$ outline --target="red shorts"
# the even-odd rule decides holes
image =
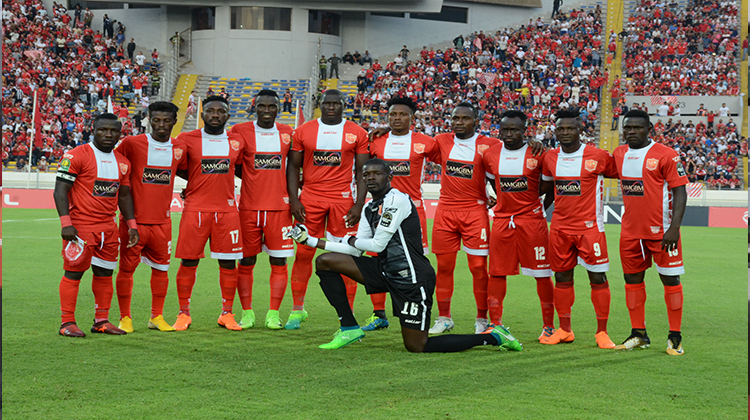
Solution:
[[[78,232],[78,236],[83,242],[83,246],[79,247],[74,243],[69,241],[63,240],[62,254],[64,263],[63,267],[65,271],[78,272],[84,272],[92,265],[106,269],[113,270],[117,267],[117,257],[120,245],[120,240],[117,229],[103,232]]]
[[[675,276],[684,274],[684,269],[681,245],[681,238],[678,242],[675,250],[669,252],[661,249],[661,240],[644,240],[632,238],[627,238],[620,236],[620,255],[624,273],[629,274],[641,273],[652,266],[652,258],[655,263],[658,273],[667,276]]]
[[[168,222],[154,225],[138,225],[139,241],[137,245],[131,248],[121,247],[120,252],[120,268],[126,271],[135,271],[139,262],[146,264],[151,267],[161,271],[168,271],[170,262],[171,252],[172,224],[171,219]],[[119,231],[121,243],[128,243],[128,227],[122,218],[120,224]]]
[[[292,238],[286,238],[285,234],[292,226],[291,210],[279,211],[240,210],[240,216],[242,231],[242,237],[243,253],[244,257],[251,257],[257,255],[262,251],[267,253],[271,257],[281,258],[294,256],[294,244]]]
[[[336,203],[320,201],[308,199],[304,193],[300,197],[300,202],[304,205],[305,211],[305,224],[311,237],[324,238],[331,240],[339,240],[348,235],[355,236],[357,232],[357,224],[347,229],[344,218],[347,214],[353,205],[353,203]]]
[[[469,210],[467,211],[445,210],[438,206],[434,220],[432,238],[432,252],[436,254],[444,254],[458,252],[463,239],[463,249],[467,254],[483,256],[489,255],[489,245],[490,225],[488,212],[484,209]]]
[[[205,257],[204,252],[206,242],[210,239],[211,258],[222,260],[236,260],[242,258],[242,242],[240,228],[239,211],[233,212],[203,212],[187,211],[182,213],[177,246],[175,257],[182,259],[200,259]]]
[[[594,232],[587,234],[567,234],[551,228],[549,236],[550,262],[552,271],[557,272],[564,272],[572,269],[578,264],[584,266],[588,271],[595,272],[607,272],[609,269],[609,263],[606,240],[606,236],[604,232]]]
[[[542,218],[509,218],[493,218],[492,231],[490,241],[489,274],[497,276],[519,275],[519,262],[522,274],[534,277],[548,277],[552,275],[548,258],[548,233],[546,220]]]

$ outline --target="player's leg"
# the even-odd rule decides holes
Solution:
[[[133,287],[133,275],[139,263],[141,251],[148,242],[150,234],[148,225],[139,225],[139,243],[133,247],[129,248],[125,246],[120,246],[120,258],[117,276],[115,281],[120,317],[119,328],[129,333],[134,331],[132,323],[131,308],[131,303]],[[129,239],[128,231],[128,227],[122,218],[119,225],[119,235],[121,243],[127,243]]]
[[[151,291],[151,316],[148,323],[148,329],[157,329],[163,332],[172,332],[176,330],[164,320],[163,313],[164,304],[168,288],[169,281],[168,272],[170,264],[171,250],[172,227],[171,220],[166,223],[150,226],[151,237],[148,244],[141,253],[141,261],[151,267],[151,277],[150,281]]]
[[[511,218],[496,218],[492,225],[492,233],[490,238],[488,295],[487,299],[489,316],[489,321],[495,325],[502,325],[503,305],[507,290],[507,275],[518,275],[518,246],[516,238],[517,229],[515,223],[511,224]]]
[[[235,295],[237,290],[238,274],[235,261],[243,258],[239,211],[233,211],[213,214],[213,224],[210,239],[211,258],[218,260],[219,268],[219,281],[222,299],[222,311],[217,323],[221,326],[234,331],[243,330],[236,321],[232,312]]]
[[[263,229],[263,249],[269,256],[269,261],[271,269],[270,282],[270,297],[269,310],[266,315],[266,327],[270,329],[282,329],[283,325],[279,315],[279,309],[285,294],[288,280],[287,257],[294,257],[294,244],[292,239],[288,238],[285,234],[292,226],[292,217],[290,211],[265,212],[265,219]]]
[[[577,236],[577,243],[579,262],[587,269],[591,290],[591,299],[596,315],[597,321],[596,344],[603,349],[611,349],[615,347],[607,332],[607,324],[610,310],[611,294],[606,274],[609,268],[609,264],[606,237],[604,231]]]
[[[117,265],[117,256],[120,243],[118,231],[114,230],[109,232],[103,232],[96,236],[97,238],[95,242],[91,261],[93,274],[92,287],[96,307],[95,311],[94,324],[91,328],[91,333],[102,333],[114,335],[122,335],[127,333],[109,322],[109,311],[111,304],[114,291],[112,278],[113,272]]]
[[[429,332],[433,334],[441,333],[451,330],[454,326],[450,310],[451,303],[454,287],[454,274],[457,252],[460,248],[461,235],[458,230],[458,226],[455,222],[454,212],[446,211],[438,207],[434,219],[432,236],[433,240],[432,251],[436,256],[437,262],[436,285],[435,293],[438,309],[438,317]]]
[[[180,310],[176,321],[173,327],[178,331],[184,331],[191,325],[190,304],[193,289],[196,279],[196,272],[200,259],[204,258],[204,249],[211,232],[210,214],[198,212],[187,211],[182,213],[180,223],[175,257],[182,260],[176,276],[176,285]]]
[[[72,337],[85,337],[85,333],[76,325],[75,312],[80,285],[80,282],[84,273],[91,265],[91,260],[93,253],[93,245],[90,243],[92,239],[90,234],[79,232],[78,234],[85,242],[72,242],[63,240],[62,252],[64,273],[61,279],[59,287],[59,291],[61,314],[61,325],[58,331],[60,335]]]
[[[286,329],[299,329],[302,322],[306,320],[308,315],[304,308],[304,301],[308,285],[312,272],[312,264],[316,249],[305,245],[297,245],[295,256],[290,279],[290,283],[293,299],[292,313],[284,327]],[[305,224],[310,235],[320,238],[325,234],[325,222],[328,211],[328,205],[325,203],[307,199],[307,196],[303,192],[300,199],[305,208]]]
[[[257,261],[257,255],[261,252],[263,231],[262,228],[264,212],[252,210],[241,210],[240,215],[243,251],[243,257],[240,261],[238,269],[238,274],[237,289],[242,309],[242,317],[239,324],[243,329],[252,328],[255,323],[255,316],[252,306],[254,275],[254,267]]]
[[[473,285],[473,291],[477,308],[477,313],[475,325],[475,333],[482,333],[488,326],[488,279],[487,258],[489,254],[490,228],[489,217],[485,208],[479,210],[456,213],[462,215],[458,221],[460,234],[463,240],[463,248],[467,255],[468,266],[472,275]]]
[[[661,249],[660,241],[654,241],[650,244],[654,257],[654,261],[664,287],[664,297],[667,308],[669,327],[668,343],[666,353],[675,356],[683,355],[681,328],[683,300],[683,288],[680,279],[680,275],[684,273],[684,268],[680,238],[675,249],[669,250]]]
[[[315,261],[316,273],[320,279],[320,285],[328,301],[335,309],[340,321],[340,329],[335,333],[333,341],[318,346],[323,349],[338,349],[361,339],[365,335],[354,317],[347,295],[346,287],[342,274],[359,283],[364,282],[359,265],[351,255],[332,253],[326,253],[318,256]],[[370,269],[377,266],[377,260],[366,257],[357,259],[368,260],[363,262]]]
[[[345,223],[344,219],[348,212],[352,208],[350,204],[331,203],[326,225],[326,237],[331,240],[340,241],[347,235],[353,236],[357,234],[358,224],[348,228]],[[347,296],[351,307],[353,308],[354,301],[356,296],[358,283],[345,275],[344,280],[347,290]]]
[[[642,240],[620,236],[620,254],[625,283],[625,290],[626,304],[631,322],[631,334],[622,344],[615,346],[615,350],[631,350],[635,348],[646,348],[651,344],[646,331],[645,316],[646,289],[644,281],[646,269],[651,266],[651,252]]]
[[[555,333],[554,322],[554,286],[551,279],[552,273],[550,268],[548,255],[549,245],[549,239],[546,220],[540,217],[532,219],[521,218],[516,220],[517,239],[515,243],[518,251],[522,274],[534,277],[536,281],[536,289],[540,302],[543,325],[540,339]]]
[[[558,315],[560,327],[551,336],[540,339],[540,343],[550,345],[571,342],[576,338],[571,327],[571,317],[572,307],[575,301],[574,278],[574,269],[577,263],[577,252],[571,236],[551,228],[549,239],[549,253],[550,267],[555,276],[554,305]]]

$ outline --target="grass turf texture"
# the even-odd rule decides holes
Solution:
[[[270,269],[265,255],[259,256],[255,274],[254,297],[258,326],[236,333],[216,326],[221,307],[217,263],[209,259],[201,261],[192,301],[193,326],[186,332],[164,333],[147,329],[150,305],[149,268],[142,264],[136,272],[133,302],[134,333],[121,337],[87,334],[94,312],[90,270],[82,279],[76,320],[88,336],[80,340],[56,335],[60,323],[58,287],[62,271],[58,220],[54,211],[4,209],[3,414],[12,419],[171,419],[175,418],[266,419],[391,419],[477,419],[503,414],[514,419],[621,419],[625,418],[734,419],[746,416],[747,366],[747,335],[744,269],[746,230],[683,227],[683,244],[686,264],[683,332],[686,356],[668,357],[665,353],[668,326],[662,288],[654,269],[648,270],[646,315],[652,346],[649,350],[617,352],[598,349],[593,341],[596,325],[587,278],[579,266],[576,272],[577,301],[573,308],[574,343],[547,347],[535,342],[543,326],[534,281],[528,277],[510,277],[503,321],[524,344],[522,353],[502,352],[491,346],[455,354],[410,354],[403,348],[397,319],[389,313],[392,328],[368,333],[364,341],[333,352],[316,348],[329,340],[339,325],[313,274],[305,303],[311,318],[297,331],[270,331],[263,326],[268,303]],[[627,338],[630,328],[618,251],[619,225],[606,225],[612,266],[609,276],[612,294],[609,334],[616,344]],[[475,307],[465,255],[459,255],[452,309],[457,333],[473,333]],[[165,319],[173,323],[179,309],[174,282],[178,260],[173,260],[165,310]],[[371,303],[360,287],[354,312],[361,323],[371,314]],[[285,322],[292,304],[289,288],[280,311]],[[114,296],[110,319],[116,324],[119,312]],[[238,299],[234,308],[239,320],[240,308]],[[180,215],[175,215],[175,240]]]

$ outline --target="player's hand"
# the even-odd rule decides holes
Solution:
[[[351,228],[355,226],[359,221],[361,216],[362,206],[363,205],[355,204],[348,212],[346,216],[344,216],[345,224],[347,228]]]
[[[538,156],[542,154],[545,150],[545,146],[540,142],[537,140],[531,140],[527,143],[530,148],[533,156]]]
[[[380,127],[373,130],[368,133],[368,141],[372,143],[373,139],[384,135],[390,132],[390,128],[388,127]]]
[[[185,192],[187,191],[184,189],[182,189],[179,196],[180,196],[180,197],[184,202],[184,200],[186,196]]]
[[[680,235],[679,229],[673,229],[670,227],[665,233],[661,242],[661,249],[668,251],[676,250],[678,241],[679,241]]]
[[[129,229],[128,231],[129,239],[128,243],[127,248],[130,248],[136,245],[139,241],[140,237],[137,229]]]
[[[497,203],[497,199],[494,197],[490,196],[487,202],[487,208],[490,209],[494,207]]]
[[[292,215],[296,222],[303,223],[306,221],[306,214],[304,206],[299,200],[290,200],[290,204]]]
[[[302,244],[306,244],[309,237],[307,229],[303,224],[298,224],[288,232],[288,236],[296,242]]]
[[[67,226],[62,228],[61,231],[61,235],[62,239],[69,241],[75,241],[77,238],[77,230],[74,226],[70,225],[72,226]]]

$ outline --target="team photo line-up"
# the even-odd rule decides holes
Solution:
[[[343,117],[345,95],[331,88],[319,96],[320,117],[295,128],[275,122],[281,108],[278,94],[262,89],[255,97],[256,120],[225,128],[230,116],[228,100],[214,95],[203,100],[202,128],[171,137],[179,107],[169,102],[154,102],[147,107],[151,133],[121,138],[121,123],[115,114],[101,113],[93,121],[93,141],[70,150],[60,162],[53,197],[60,217],[64,274],[60,282],[61,325],[59,335],[84,338],[85,334],[76,324],[75,312],[81,277],[91,266],[95,313],[91,333],[121,335],[134,332],[131,305],[134,273],[140,262],[151,267],[151,315],[147,328],[167,332],[188,330],[192,323],[190,302],[198,265],[210,240],[210,257],[218,261],[222,309],[217,323],[228,330],[240,331],[256,326],[252,292],[257,255],[265,251],[270,261],[270,301],[264,324],[269,329],[299,330],[308,317],[304,304],[316,249],[330,251],[315,258],[315,273],[342,326],[320,349],[337,349],[361,340],[367,331],[387,328],[386,293],[390,293],[393,313],[399,320],[405,348],[411,352],[455,352],[486,344],[517,352],[524,348],[502,321],[507,276],[520,274],[535,277],[542,318],[541,344],[552,345],[574,341],[570,312],[575,300],[574,268],[581,264],[587,272],[598,329],[593,339],[601,349],[628,350],[650,347],[645,325],[645,271],[654,263],[663,285],[669,325],[666,354],[683,355],[681,324],[683,295],[680,275],[684,273],[680,228],[686,204],[687,175],[675,151],[649,137],[652,127],[648,113],[632,109],[623,116],[623,144],[610,153],[580,141],[584,126],[577,109],[562,109],[554,117],[558,149],[545,149],[539,141],[524,141],[527,114],[513,109],[501,116],[499,140],[477,133],[477,109],[469,102],[456,104],[450,116],[452,132],[431,137],[411,130],[416,104],[407,97],[393,97],[388,103],[388,125],[369,132]],[[604,178],[619,178],[625,208],[619,246],[632,334],[617,346],[606,332],[610,308],[609,261],[603,219]],[[465,250],[477,309],[474,334],[445,334],[454,328],[451,310],[457,252]],[[173,325],[163,317],[172,245],[171,204],[176,176],[187,180],[175,254],[180,261],[176,277],[179,312]],[[437,269],[428,260],[427,220],[421,188],[426,160],[441,166],[441,190],[431,234]],[[358,284],[363,284],[374,310],[361,328],[351,311]],[[279,309],[289,283],[293,307],[285,323],[281,320]],[[119,327],[109,322],[110,303],[116,291],[120,314]],[[235,295],[239,295],[242,315],[238,323],[233,312]],[[544,210],[555,204],[549,229]],[[242,179],[238,203],[235,192],[235,176]],[[433,298],[437,301],[438,314],[431,327]],[[295,257],[290,274],[287,257]]]

